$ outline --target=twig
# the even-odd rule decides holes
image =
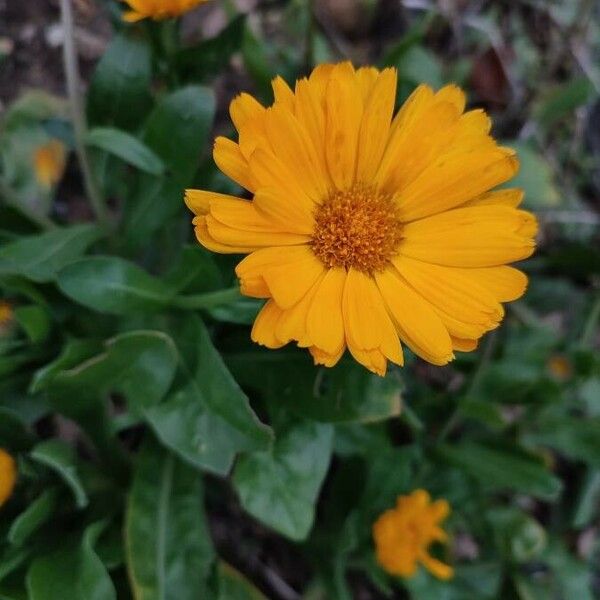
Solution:
[[[108,212],[100,190],[95,181],[85,144],[87,125],[79,88],[80,81],[75,43],[71,0],[60,0],[61,18],[64,33],[63,58],[71,116],[73,124],[76,151],[82,172],[85,189],[97,219],[100,224],[108,228],[109,224]]]
[[[282,600],[301,600],[301,596],[275,571],[268,566],[259,561],[258,564],[259,564],[264,576],[267,581],[278,594]]]

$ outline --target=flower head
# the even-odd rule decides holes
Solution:
[[[430,495],[425,490],[419,489],[408,495],[398,497],[395,508],[385,511],[373,525],[373,535],[376,546],[376,555],[379,563],[389,574],[405,577],[414,576],[420,562],[435,576],[446,581],[453,576],[453,569],[430,555],[428,549],[433,542],[447,542],[447,534],[439,525],[451,511],[446,500],[431,501]]]
[[[519,167],[513,150],[499,146],[490,135],[490,118],[481,110],[465,111],[465,94],[452,84],[436,92],[426,85],[419,86],[394,117],[397,77],[395,69],[354,68],[350,63],[320,65],[292,91],[280,77],[273,81],[275,103],[267,109],[246,93],[232,101],[230,114],[240,136],[237,143],[223,137],[215,139],[214,158],[220,169],[252,194],[252,201],[206,191],[187,190],[186,203],[195,214],[196,238],[207,248],[216,252],[249,254],[236,268],[243,294],[268,300],[253,325],[252,340],[273,349],[292,341],[309,350],[317,364],[334,366],[347,348],[355,359],[372,371],[384,375],[388,360],[403,365],[401,341],[423,358],[436,365],[447,364],[457,351],[472,351],[484,333],[498,326],[504,314],[501,303],[516,299],[524,293],[527,277],[506,264],[532,255],[537,222],[531,214],[516,208],[524,195],[517,189],[490,190],[511,178]]]
[[[572,364],[566,356],[559,354],[553,354],[548,360],[547,367],[552,376],[557,380],[564,381],[570,378],[573,372]]]
[[[9,499],[12,494],[17,478],[17,471],[16,464],[11,455],[4,450],[0,448],[0,507]]]
[[[123,16],[124,21],[135,22],[147,18],[151,18],[155,20],[162,20],[177,17],[208,1],[209,0],[123,0],[131,8]]]
[[[47,189],[54,187],[61,179],[64,173],[66,164],[66,150],[64,144],[54,139],[36,149],[34,155],[34,166],[36,178],[41,186]]]

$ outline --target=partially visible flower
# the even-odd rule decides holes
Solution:
[[[385,511],[373,525],[373,535],[376,546],[376,554],[379,564],[390,574],[403,577],[410,577],[415,574],[419,563],[423,564],[433,575],[442,580],[449,580],[453,575],[453,568],[429,555],[429,546],[435,542],[446,542],[448,537],[440,524],[451,511],[447,500],[439,500],[432,502],[428,492],[419,488],[409,495],[398,496],[395,508]]]
[[[34,166],[36,178],[41,186],[47,189],[54,187],[61,179],[64,173],[66,165],[66,149],[63,143],[58,140],[54,139],[37,148],[34,153]]]
[[[13,311],[12,307],[10,303],[5,301],[0,301],[0,332],[6,328],[12,322],[13,316]]]
[[[17,471],[16,464],[11,455],[4,450],[0,448],[0,507],[9,499],[13,492],[17,477]]]
[[[151,18],[155,20],[162,20],[177,17],[208,1],[209,0],[123,0],[132,9],[124,13],[123,18],[125,21],[134,22],[147,18]]]
[[[398,73],[394,69],[356,68],[349,63],[319,65],[308,78],[300,79],[292,90],[280,76],[273,81],[275,103],[268,109],[246,93],[232,101],[229,112],[240,136],[237,142],[221,137],[216,138],[213,157],[220,170],[253,195],[252,201],[208,191],[188,190],[185,201],[194,214],[196,238],[210,251],[248,255],[235,267],[243,295],[267,300],[253,325],[252,340],[269,348],[279,348],[293,341],[310,352],[316,364],[335,366],[347,349],[358,362],[379,375],[385,374],[388,361],[403,365],[402,343],[431,364],[444,365],[454,358],[455,352],[474,351],[482,335],[498,326],[504,315],[503,303],[518,299],[526,290],[527,276],[507,264],[532,255],[537,226],[535,216],[517,208],[523,197],[521,189],[493,189],[515,175],[519,164],[514,150],[499,146],[490,134],[491,121],[482,109],[465,111],[466,95],[454,84],[435,92],[427,85],[419,86],[394,117]]]
[[[554,354],[548,359],[547,367],[553,377],[558,380],[564,381],[570,378],[573,370],[570,362],[564,355],[558,354]]]

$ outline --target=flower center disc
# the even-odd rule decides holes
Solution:
[[[356,185],[349,190],[333,192],[317,210],[315,217],[315,228],[311,243],[312,251],[329,268],[337,267],[352,268],[368,273],[384,270],[395,253],[402,236],[396,208],[391,196],[364,185]]]

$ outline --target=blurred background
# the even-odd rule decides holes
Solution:
[[[232,0],[209,3],[183,17],[183,39],[190,44],[221,35],[220,42],[202,48],[202,57],[189,68],[212,82],[218,101],[216,132],[227,128],[227,109],[230,99],[242,89],[269,98],[269,80],[276,72],[291,80],[308,67],[308,63],[350,59],[356,64],[386,64],[398,66],[402,81],[398,94],[403,100],[419,81],[438,87],[451,80],[467,88],[471,107],[485,107],[494,117],[494,134],[518,147],[523,167],[517,183],[526,190],[526,206],[539,210],[551,254],[558,262],[569,259],[558,246],[567,241],[585,246],[597,232],[599,202],[600,103],[600,32],[598,3],[593,0],[519,0],[515,1],[423,0],[296,0],[284,1]],[[63,36],[56,2],[15,2],[0,0],[0,110],[27,91],[36,90],[59,96],[64,95],[61,49]],[[76,0],[76,34],[84,81],[88,79],[112,36],[111,17],[118,20],[119,4],[91,0]],[[77,204],[77,183],[67,174],[57,200],[57,211],[86,210]],[[231,14],[247,14],[248,30],[230,23]],[[307,1],[314,3],[314,22],[308,24]],[[45,110],[61,112],[60,100],[55,99],[55,105]],[[589,254],[585,262],[597,262]]]

